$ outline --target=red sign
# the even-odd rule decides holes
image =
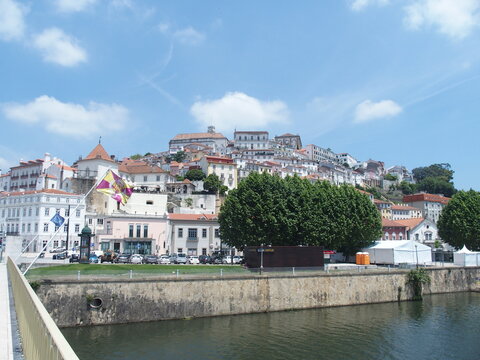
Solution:
[[[323,253],[326,254],[330,255],[332,254],[336,254],[336,251],[334,250],[324,250]]]

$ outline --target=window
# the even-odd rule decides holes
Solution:
[[[59,214],[60,214],[60,209],[58,208],[56,208],[56,213]]]
[[[183,253],[183,248],[178,248],[177,251],[177,253]]]
[[[156,181],[160,181],[160,177],[158,174],[156,177]]]
[[[59,197],[57,197],[57,202],[61,202],[61,198]]]
[[[68,224],[64,224],[64,232],[67,232],[68,230]]]
[[[143,178],[143,181],[146,182],[147,182],[148,176],[145,175]]]
[[[68,208],[66,209],[65,210],[65,215],[67,218],[70,214],[70,209]]]
[[[220,236],[219,228],[218,228],[216,229],[215,230],[215,237],[217,238],[221,237]]]
[[[29,223],[27,227],[27,231],[30,232],[31,232],[31,224]]]
[[[417,240],[418,242],[419,238],[419,234],[417,234],[419,233],[415,234],[415,240]]]
[[[98,218],[97,220],[97,224],[102,225],[103,225],[103,219]]]
[[[27,212],[27,210],[28,209],[24,208],[23,207],[22,216],[26,216]]]
[[[178,237],[181,238],[183,237],[183,228],[178,228]]]
[[[76,217],[80,217],[80,210],[76,210]]]
[[[32,216],[32,208],[29,208],[28,211],[28,216]]]
[[[44,227],[43,230],[44,232],[48,232],[49,223],[48,225],[48,223],[44,223]]]
[[[133,236],[134,230],[134,226],[133,224],[129,224],[129,237],[132,238]]]
[[[188,228],[188,240],[196,240],[197,238],[197,229],[195,228]]]
[[[45,216],[48,216],[49,214],[49,208],[45,208]]]
[[[92,225],[93,220],[90,218],[88,220],[88,224],[91,225]]]
[[[146,238],[148,237],[148,225],[144,225],[143,230],[143,237]]]
[[[196,256],[197,254],[197,249],[195,248],[188,248],[187,253],[190,256]]]
[[[57,248],[59,244],[58,240],[54,240],[54,245],[53,243],[54,248]]]
[[[34,226],[34,232],[37,233],[38,231],[38,223],[35,223]]]
[[[25,231],[25,224],[22,224],[22,233],[26,232]]]
[[[80,224],[75,224],[75,232],[78,232],[76,233],[80,232]]]
[[[202,248],[202,255],[207,255],[207,248]]]
[[[202,229],[202,237],[205,238],[207,237],[207,229],[203,228],[205,229]]]
[[[141,237],[141,226],[142,225],[138,224],[136,226],[136,237]]]
[[[39,216],[40,209],[41,208],[37,207],[35,212],[36,216]]]

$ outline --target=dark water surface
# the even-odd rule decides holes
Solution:
[[[406,302],[257,314],[133,324],[61,329],[67,339],[82,360],[133,359],[137,360],[152,359],[301,359],[397,359],[401,360],[418,359],[451,359],[480,360],[480,292],[426,296],[423,302]]]

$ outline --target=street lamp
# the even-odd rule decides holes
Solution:
[[[264,244],[262,242],[260,250],[260,275],[262,275],[263,271],[263,263],[264,247],[263,249]]]
[[[419,246],[415,245],[416,261],[416,267],[418,270],[418,247]]]

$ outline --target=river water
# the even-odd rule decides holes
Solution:
[[[480,293],[457,293],[429,296],[425,297],[423,302],[405,302],[293,311],[158,322],[61,329],[81,360],[133,359],[137,360],[152,359],[210,359],[253,359],[353,359],[357,360],[388,359],[408,360],[413,359],[455,359],[480,360]]]

